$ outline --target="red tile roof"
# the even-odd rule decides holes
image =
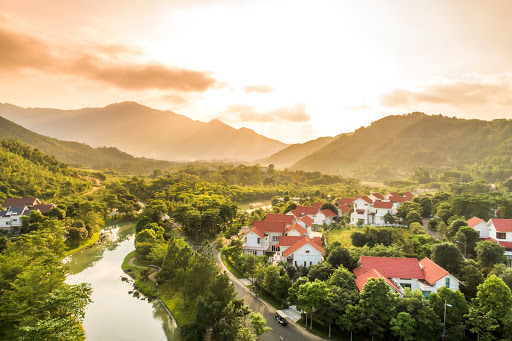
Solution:
[[[259,221],[255,221],[252,226],[257,228],[261,231],[265,233],[284,233],[286,228],[286,223],[284,222],[279,222]]]
[[[364,272],[366,272],[373,268],[377,269],[382,274],[388,278],[401,278],[420,279],[424,279],[424,275],[416,258],[379,257],[372,257],[362,256],[360,259],[361,266]]]
[[[406,201],[410,201],[414,198],[414,194],[413,194],[410,192],[405,192],[404,191],[403,196],[406,200]]]
[[[367,196],[360,196],[362,197],[358,197],[360,198],[367,202],[367,203],[371,203],[373,201]]]
[[[338,206],[338,210],[339,209],[344,213],[349,213],[351,210],[349,206],[345,204],[342,204]]]
[[[467,225],[471,227],[473,227],[485,221],[477,217],[472,217],[472,218],[466,221]]]
[[[307,230],[303,228],[303,227],[296,223],[293,224],[287,227],[285,233],[287,233],[293,230],[295,230],[301,234],[303,235],[307,234]]]
[[[512,242],[508,241],[504,241],[498,240],[497,242],[502,246],[508,249],[512,249]]]
[[[398,292],[402,293],[394,283],[390,280],[377,271],[377,270],[373,268],[368,271],[363,274],[362,274],[355,279],[355,282],[359,290],[362,291],[364,290],[364,286],[370,278],[383,278],[385,282],[395,290]]]
[[[348,205],[348,204],[352,205],[354,200],[356,199],[353,198],[342,198],[336,201],[340,206],[343,205]]]
[[[243,237],[249,233],[252,232],[256,233],[256,234],[262,238],[265,238],[264,232],[260,229],[256,227],[253,227],[252,229],[245,233],[242,237]]]
[[[305,236],[288,236],[284,235],[279,237],[279,243],[275,246],[278,247],[289,247],[293,245]]]
[[[296,217],[300,217],[304,214],[305,215],[314,215],[318,213],[320,207],[308,206],[298,206],[297,208],[291,211]]]
[[[379,193],[371,193],[371,195],[372,195],[378,199],[382,200],[383,198],[384,200],[384,196]]]
[[[497,232],[512,232],[512,219],[501,219],[493,218],[489,221],[491,221],[495,228]]]
[[[273,214],[269,213],[265,216],[264,221],[273,222],[284,222],[288,225],[292,224],[294,220],[294,216],[293,215],[277,214]]]
[[[364,214],[365,210],[363,209],[356,209],[356,213],[360,214]]]
[[[321,211],[322,215],[323,213],[325,217],[336,217],[337,215],[329,209],[325,209]]]
[[[444,277],[450,273],[432,261],[428,258],[425,258],[418,262],[422,266],[422,270],[424,274],[425,279],[428,283],[432,285],[440,279]]]
[[[393,195],[391,196],[390,196],[388,200],[390,200],[392,202],[400,202],[400,203],[405,201],[405,198],[402,196],[397,195]]]
[[[322,203],[320,202],[316,202],[312,204],[312,207],[317,208],[318,208],[318,211],[322,205]]]
[[[377,200],[373,203],[373,207],[376,208],[388,209],[392,209],[393,205],[393,203],[391,202],[387,202],[379,200]]]
[[[307,244],[309,244],[315,248],[323,254],[326,254],[321,246],[322,245],[317,244],[317,239],[313,240],[305,236],[283,252],[283,257],[287,257],[302,247]]]
[[[1,207],[5,207],[6,208],[14,206],[23,206],[28,205],[32,206],[37,204],[41,204],[41,202],[36,198],[8,198],[6,199],[5,199]]]
[[[300,220],[306,224],[306,225],[311,227],[313,225],[314,221],[311,217],[307,216],[305,216],[300,219]]]

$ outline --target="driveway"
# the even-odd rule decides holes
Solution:
[[[287,327],[282,327],[275,319],[276,309],[269,305],[254,297],[250,290],[241,283],[225,266],[222,262],[220,257],[220,253],[215,248],[215,256],[217,265],[221,268],[221,271],[226,273],[231,281],[234,285],[237,296],[244,299],[245,304],[247,304],[253,312],[260,312],[266,320],[268,325],[271,329],[258,338],[260,340],[267,341],[291,340],[295,341],[302,340],[324,340],[324,339],[311,334],[301,327],[290,322]]]
[[[423,218],[423,226],[426,233],[430,236],[436,239],[440,239],[442,238],[438,235],[437,231],[431,230],[428,226],[428,224],[430,220],[430,218]]]

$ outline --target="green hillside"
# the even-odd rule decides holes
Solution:
[[[61,162],[80,167],[89,167],[95,169],[114,169],[128,173],[150,173],[157,168],[164,170],[168,170],[177,168],[179,164],[174,162],[154,160],[145,158],[137,158],[112,147],[104,147],[94,148],[82,143],[60,140],[35,133],[21,126],[0,116],[0,139],[11,138],[16,139],[46,154],[53,156]]]
[[[395,178],[404,177],[418,167],[423,166],[438,172],[458,168],[470,169],[486,178],[490,179],[508,174],[512,167],[512,121],[506,120],[483,121],[452,118],[439,115],[431,116],[421,113],[414,113],[400,116],[389,116],[357,130],[351,136],[342,136],[318,151],[294,164],[292,168],[366,177],[382,171]]]
[[[3,165],[0,168],[0,202],[7,197],[36,197],[46,200],[50,200],[56,197],[61,197],[85,192],[91,188],[91,183],[77,178],[72,170],[66,165],[58,161],[53,157],[44,154],[23,144],[18,141],[10,139],[0,140],[0,163]]]
[[[284,168],[289,167],[306,156],[322,148],[331,142],[336,138],[334,137],[320,137],[320,138],[313,140],[300,144],[295,144],[291,145],[267,158],[256,161],[262,164],[274,164],[275,167],[280,168]]]

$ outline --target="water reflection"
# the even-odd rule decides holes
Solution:
[[[158,299],[152,302],[138,299],[127,293],[133,289],[132,284],[122,281],[121,277],[127,276],[122,270],[121,265],[125,256],[135,248],[133,243],[135,228],[134,224],[124,224],[112,228],[104,234],[101,244],[78,252],[67,259],[66,264],[69,268],[68,284],[75,284],[84,282],[91,283],[93,290],[92,298],[94,302],[88,306],[83,324],[86,332],[87,340],[180,340],[178,328]]]

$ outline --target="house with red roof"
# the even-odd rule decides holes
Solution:
[[[274,256],[273,262],[276,264],[283,262],[297,266],[302,266],[307,267],[319,264],[323,259],[325,253],[321,245],[321,238],[319,237],[312,238],[308,236],[281,236],[279,242],[279,251]]]
[[[341,217],[346,215],[350,215],[351,211],[351,209],[347,204],[344,204],[337,206],[338,213],[338,217]]]
[[[22,232],[22,217],[28,217],[32,211],[38,211],[45,214],[49,212],[53,208],[57,206],[53,203],[47,204],[43,204],[36,198],[6,198],[2,204],[0,211],[0,231],[8,233],[17,233]]]
[[[384,196],[379,193],[371,193],[371,194],[367,196],[373,201],[379,200],[383,200],[385,199]]]
[[[466,221],[467,225],[479,232],[479,238],[481,239],[485,239],[489,237],[489,228],[487,227],[487,223],[483,220],[477,217],[472,217],[472,218]]]
[[[278,214],[267,213],[264,219],[264,221],[275,222],[285,222],[287,226],[292,225],[296,220],[295,216],[292,215]]]
[[[360,222],[364,225],[372,225],[376,226],[387,225],[384,218],[386,214],[396,214],[397,210],[399,206],[399,203],[386,200],[376,200],[372,201],[370,196],[362,196],[354,201],[354,210],[351,216],[351,224],[356,225]]]
[[[314,221],[311,217],[307,216],[303,216],[303,217],[297,220],[297,223],[309,231],[308,234],[311,232],[311,229],[314,223]]]
[[[355,282],[360,291],[364,291],[364,286],[369,278],[383,278],[393,292],[403,295],[405,288],[409,288],[412,290],[420,289],[427,299],[431,293],[436,292],[442,287],[446,287],[454,291],[459,289],[460,284],[465,285],[451,274],[428,258],[425,258],[419,261],[415,258],[377,257],[370,257],[362,256],[359,261],[359,266],[353,270],[356,277]]]
[[[245,254],[263,255],[267,252],[276,251],[276,246],[279,241],[279,237],[285,233],[287,227],[286,222],[255,221],[251,230],[250,230],[242,236],[243,243],[242,248]]]
[[[353,205],[355,198],[342,198],[334,202],[341,206],[342,205]]]
[[[292,215],[298,220],[306,216],[310,217],[313,221],[313,225],[321,225],[325,224],[329,225],[333,223],[334,219],[337,215],[329,210],[321,210],[322,203],[317,202],[310,206],[297,206],[297,208],[287,213],[287,215]]]

